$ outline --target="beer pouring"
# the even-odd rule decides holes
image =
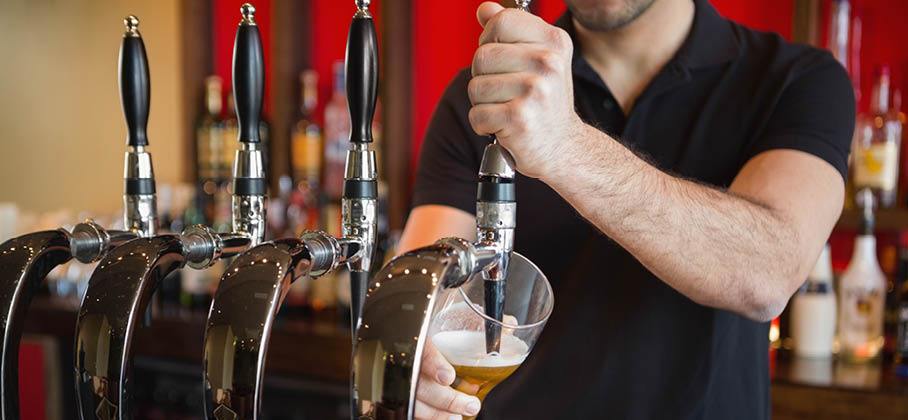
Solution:
[[[342,200],[342,238],[335,238],[323,232],[306,232],[299,238],[281,239],[259,245],[237,257],[226,269],[215,293],[206,326],[204,350],[204,371],[206,416],[213,419],[254,419],[260,416],[262,387],[268,343],[272,324],[291,283],[302,276],[317,278],[345,265],[351,272],[351,327],[354,332],[359,321],[376,239],[377,181],[375,152],[370,148],[373,140],[371,129],[377,99],[378,77],[377,39],[368,0],[358,0],[349,33],[346,57],[346,88],[352,127],[346,161],[344,192]]]
[[[102,259],[92,275],[78,315],[75,350],[75,369],[78,407],[81,418],[130,418],[132,410],[130,402],[131,340],[153,293],[163,278],[175,270],[188,266],[194,269],[208,268],[219,259],[234,256],[261,242],[264,236],[265,181],[258,129],[264,88],[262,51],[252,5],[244,4],[234,55],[234,88],[241,146],[235,155],[232,206],[233,232],[217,233],[207,226],[189,226],[180,235],[171,234],[135,239],[109,253]],[[127,31],[121,56],[123,69],[145,68],[145,72],[131,72],[124,78],[136,86],[144,86],[147,99],[148,73],[144,47],[137,30]],[[154,199],[126,203],[128,213],[154,212]],[[150,173],[150,156],[134,160],[139,164],[137,174]],[[137,115],[147,120],[148,100]],[[145,218],[149,222],[152,227],[155,218]],[[142,169],[142,162],[148,162],[147,169]],[[143,151],[141,144],[135,147]]]
[[[144,47],[138,31],[139,19],[130,15],[124,19],[125,31],[120,52],[119,81],[122,105],[127,125],[127,149],[124,165],[124,224],[127,230],[108,230],[90,220],[76,225],[71,232],[61,229],[31,233],[10,240],[0,245],[0,273],[7,277],[0,284],[0,307],[4,308],[2,327],[2,353],[0,391],[0,419],[14,419],[19,417],[18,376],[18,363],[19,345],[24,319],[33,296],[41,282],[52,269],[73,259],[83,263],[97,262],[109,251],[132,239],[154,235],[156,226],[155,183],[150,154],[145,149],[148,145],[146,128],[148,119],[149,99],[148,71]]]

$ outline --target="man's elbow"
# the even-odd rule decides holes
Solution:
[[[768,322],[777,317],[781,314],[792,296],[804,279],[797,275],[785,276],[774,281],[758,280],[751,283],[755,285],[748,297],[743,300],[746,304],[742,314],[750,319],[759,322]]]

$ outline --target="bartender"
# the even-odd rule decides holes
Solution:
[[[777,35],[753,30],[721,17],[707,0],[565,0],[569,11],[552,26],[533,15],[486,1],[476,11],[483,30],[471,67],[454,77],[437,107],[422,146],[412,209],[400,244],[403,251],[449,236],[474,238],[477,177],[482,152],[493,133],[516,160],[519,209],[515,249],[539,265],[552,282],[557,300],[554,312],[532,354],[518,371],[489,394],[482,408],[483,419],[768,419],[770,415],[768,359],[768,321],[778,315],[808,274],[841,211],[855,108],[853,90],[845,70],[828,52],[786,42]],[[415,417],[445,419],[479,413],[479,400],[450,388],[455,372],[435,349],[425,351]]]

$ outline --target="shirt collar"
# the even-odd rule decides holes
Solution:
[[[669,63],[691,70],[723,64],[733,60],[739,56],[739,44],[732,22],[719,15],[713,6],[706,0],[693,0],[695,4],[695,16],[690,32],[679,50]],[[602,83],[599,77],[587,62],[579,53],[580,49],[571,13],[567,10],[554,24],[565,30],[570,36],[574,45],[573,70],[578,76]]]

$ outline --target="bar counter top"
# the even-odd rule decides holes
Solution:
[[[786,351],[772,350],[771,354],[772,402],[773,418],[779,420],[813,418],[834,419],[908,419],[908,379],[896,376],[890,363],[856,365],[830,360],[801,359]],[[345,387],[349,379],[351,338],[343,320],[332,314],[317,314],[304,317],[288,317],[281,314],[275,323],[268,351],[267,373],[288,377],[295,377]],[[205,313],[174,310],[157,310],[151,325],[137,329],[133,345],[136,356],[201,364]],[[72,342],[79,302],[38,296],[30,307],[24,333],[48,335]]]

